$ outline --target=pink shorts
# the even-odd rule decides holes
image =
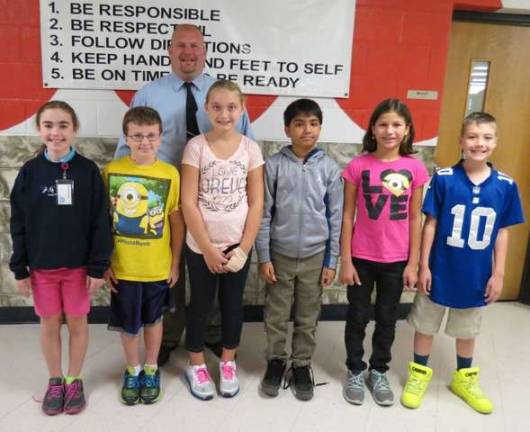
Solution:
[[[90,298],[87,286],[87,276],[85,268],[80,267],[71,269],[69,268],[47,269],[35,270],[30,271],[35,310],[37,315],[44,318],[61,314],[64,310],[65,315],[79,317],[87,315],[90,309]]]

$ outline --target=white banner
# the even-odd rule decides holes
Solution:
[[[258,94],[333,97],[348,97],[355,3],[355,0],[298,0],[294,1],[282,0],[160,0],[156,2],[141,0],[94,0],[88,1],[40,0],[41,34],[43,81],[44,87],[83,89],[137,89],[145,83],[170,72],[170,63],[167,51],[174,24],[191,23],[201,27],[208,50],[207,72],[218,78],[227,78],[238,82],[247,94]]]

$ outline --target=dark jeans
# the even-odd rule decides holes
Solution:
[[[190,281],[190,302],[187,313],[186,347],[189,352],[202,352],[204,348],[204,334],[208,322],[208,318],[214,302],[216,291],[218,295],[218,300],[221,313],[222,339],[223,348],[234,349],[239,346],[243,317],[243,295],[250,264],[250,253],[246,263],[240,271],[235,273],[214,274],[210,272],[202,255],[194,252],[187,247],[185,251]]]
[[[186,272],[184,257],[181,261],[179,269],[179,279],[170,289],[171,295],[173,302],[173,308],[165,312],[163,323],[163,335],[161,345],[169,349],[173,349],[178,346],[186,327]],[[221,317],[218,305],[216,301],[209,316],[205,334],[205,342],[214,345],[221,342]]]
[[[388,364],[391,360],[391,348],[395,335],[395,326],[397,318],[397,309],[403,288],[403,272],[407,262],[382,263],[354,258],[351,260],[359,275],[362,285],[350,285],[347,289],[347,295],[349,303],[345,331],[345,342],[347,354],[346,364],[349,370],[356,374],[366,369],[367,365],[363,360],[364,351],[363,342],[365,335],[365,330],[370,318],[371,306],[371,296],[375,282],[376,288],[375,317],[375,328],[372,339],[372,354],[370,358],[370,368],[382,372],[388,371]]]

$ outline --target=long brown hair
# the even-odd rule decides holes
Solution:
[[[363,138],[362,147],[362,151],[371,153],[375,152],[377,148],[377,143],[373,134],[372,130],[379,117],[389,112],[395,112],[398,116],[402,117],[409,129],[408,133],[400,144],[399,150],[399,154],[403,156],[416,153],[412,146],[414,141],[415,134],[415,130],[410,111],[406,104],[398,99],[390,99],[392,98],[384,100],[377,105],[372,114],[365,134]]]

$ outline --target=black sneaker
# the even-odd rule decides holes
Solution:
[[[54,377],[49,379],[48,385],[42,404],[42,409],[45,414],[51,416],[59,414],[63,412],[64,406],[64,383],[62,377]]]
[[[145,369],[140,372],[140,399],[143,404],[152,404],[158,401],[160,396],[160,372],[158,368],[156,371],[154,371],[148,368]]]
[[[291,375],[290,382],[292,390],[296,398],[303,401],[307,401],[313,398],[314,392],[314,380],[312,370],[310,365],[305,366],[295,367],[293,365],[291,368]]]
[[[127,369],[124,374],[124,378],[123,385],[121,391],[121,398],[122,402],[126,405],[133,405],[137,404],[140,400],[140,381],[139,376],[131,375]]]
[[[278,396],[279,389],[281,385],[281,382],[286,366],[285,360],[277,359],[268,360],[267,369],[263,378],[261,382],[261,389],[263,393],[269,396],[274,397]]]

